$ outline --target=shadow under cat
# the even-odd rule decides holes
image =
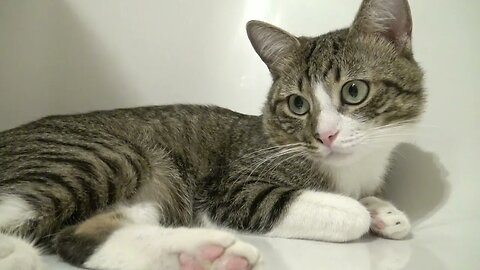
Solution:
[[[444,165],[441,163],[437,155],[431,152],[424,151],[413,144],[404,143],[397,146],[392,156],[392,165],[386,177],[386,182],[384,188],[384,194],[387,199],[391,201],[401,210],[405,212],[410,219],[413,225],[417,224],[432,215],[445,204],[448,199],[450,192],[450,185],[447,180],[448,172]]]

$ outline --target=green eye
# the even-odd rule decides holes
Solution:
[[[301,96],[297,95],[292,95],[288,97],[289,110],[290,108],[291,112],[297,115],[303,115],[309,112],[310,106],[307,100]]]
[[[365,101],[368,96],[369,92],[369,86],[365,81],[357,80],[352,80],[354,81],[350,81],[343,85],[341,93],[342,102],[346,104],[352,105],[356,105],[360,104]]]

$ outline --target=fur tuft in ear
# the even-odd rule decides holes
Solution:
[[[377,34],[382,36],[396,45],[397,49],[401,50],[405,49],[410,49],[411,36],[412,32],[412,19],[409,5],[407,0],[364,0],[357,15],[352,27],[352,31],[367,34]]]
[[[281,29],[267,23],[259,21],[249,21],[246,26],[248,38],[257,53],[263,61],[269,68],[272,72],[280,68],[282,58],[291,51],[300,46],[300,43],[296,37]]]

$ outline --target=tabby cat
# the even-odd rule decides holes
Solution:
[[[247,23],[248,36],[255,50],[271,71],[273,82],[261,116],[251,116],[212,106],[174,105],[111,110],[75,115],[52,116],[0,133],[0,231],[0,269],[42,269],[39,246],[55,252],[69,263],[91,269],[191,269],[262,269],[262,260],[257,249],[219,228],[275,237],[310,239],[337,242],[356,240],[370,230],[382,237],[400,239],[408,235],[410,228],[408,218],[390,203],[373,196],[380,190],[392,150],[413,128],[424,108],[423,72],[413,58],[411,47],[412,22],[407,0],[364,0],[351,27],[315,37],[296,37],[272,25],[257,20]]]

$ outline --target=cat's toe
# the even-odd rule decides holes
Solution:
[[[178,261],[181,270],[260,270],[261,265],[259,252],[254,246],[236,239],[233,235],[224,232],[212,230],[200,230],[196,232],[192,232],[189,244],[183,243],[177,244],[178,256]]]
[[[186,253],[181,253],[179,256],[179,258],[180,270],[204,270],[204,266],[200,260],[194,256],[191,255]]]
[[[215,248],[205,248],[211,246],[215,246],[223,248],[228,247],[234,244],[236,240],[235,236],[233,234],[226,232],[217,230],[205,229],[196,229],[194,230],[186,228],[182,228],[180,229],[175,229],[173,232],[173,236],[174,241],[172,244],[172,251],[179,253],[197,254],[199,251],[215,253]]]
[[[361,199],[360,202],[369,210],[371,217],[371,224],[370,229],[375,233],[383,237],[393,239],[403,239],[410,233],[411,227],[410,223],[407,216],[401,211],[397,209],[394,205],[387,201],[382,200],[378,198],[372,196]]]
[[[0,234],[0,269],[27,269],[38,270],[43,269],[43,265],[41,261],[39,252],[32,245],[26,241],[22,239],[11,236]]]
[[[226,249],[224,255],[222,256],[214,262],[212,269],[217,270],[262,270],[262,263],[260,254],[257,249],[253,246],[247,243],[241,241],[237,241],[234,245],[231,246]]]
[[[195,254],[184,253],[180,253],[178,258],[181,270],[199,270],[210,269],[210,268],[214,261],[221,257],[224,253],[225,247],[218,245],[213,244],[204,246],[197,250]]]
[[[403,239],[409,234],[411,227],[410,223],[406,215],[402,212],[394,207],[385,207],[377,210],[375,215],[372,216],[372,224],[371,229],[376,233],[386,238],[395,239]]]

